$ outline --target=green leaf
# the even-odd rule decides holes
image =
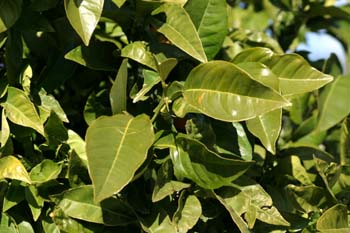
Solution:
[[[333,77],[325,74],[317,70],[309,65],[305,59],[300,56],[296,54],[281,54],[283,55],[276,54],[268,48],[260,48],[259,47],[255,48],[247,49],[238,54],[233,60],[234,63],[255,62],[260,62],[269,67],[272,72],[279,78],[280,84],[280,90],[283,96],[288,96],[308,92],[315,90],[319,88],[332,81]]]
[[[69,189],[60,194],[52,197],[57,202],[57,206],[68,216],[73,218],[95,223],[111,226],[126,225],[134,221],[134,220],[130,214],[130,210],[128,208],[121,200],[112,198],[108,199],[101,203],[94,203],[93,188],[92,186],[81,186],[73,189]]]
[[[10,136],[10,130],[8,122],[5,115],[5,110],[3,109],[1,116],[1,132],[0,143],[1,147],[4,147]]]
[[[31,183],[30,177],[22,163],[16,158],[13,156],[7,156],[0,159],[0,179],[4,179],[5,178],[19,180],[29,184]]]
[[[177,148],[172,150],[170,155],[174,166],[174,170],[176,177],[180,180],[184,178],[187,178],[193,181],[198,185],[206,189],[215,189],[229,184],[234,180],[241,176],[254,163],[249,161],[245,161],[238,159],[231,159],[225,158],[207,149],[203,144],[196,140],[188,138],[184,136],[179,136],[176,138]]]
[[[127,0],[112,0],[112,2],[116,4],[120,9],[126,1]]]
[[[153,71],[144,69],[143,72],[143,76],[144,80],[141,91],[140,89],[133,98],[133,103],[135,103],[142,100],[146,100],[148,97],[145,96],[154,86],[161,82],[161,78],[159,74]]]
[[[24,190],[25,186],[18,181],[17,182],[13,181],[9,184],[8,190],[7,188],[6,194],[4,198],[3,205],[3,212],[5,212],[7,211],[21,202],[25,199]]]
[[[121,56],[124,57],[129,58],[154,70],[158,70],[157,69],[156,61],[152,53],[148,51],[147,44],[144,42],[140,41],[136,41],[136,42],[129,44],[123,48],[121,52]]]
[[[183,94],[186,104],[204,114],[219,120],[233,122],[251,119],[262,114],[288,105],[289,103],[273,89],[267,87],[256,81],[245,71],[233,64],[223,61],[212,61],[207,63],[199,65],[191,71],[186,80]]]
[[[87,158],[85,146],[86,146],[85,142],[78,134],[71,130],[68,130],[68,138],[67,143],[70,147],[70,150],[73,151],[73,149],[78,156],[84,163],[86,166],[87,164]]]
[[[152,144],[154,139],[153,126],[148,116],[140,115],[135,118],[128,115],[115,115],[111,117],[101,117],[94,121],[87,131],[86,138],[86,149],[90,174],[94,187],[95,198],[98,202],[118,192],[131,181],[136,171],[146,159],[148,150]],[[132,153],[133,159],[129,160]],[[118,179],[114,179],[117,175]]]
[[[227,23],[227,17],[226,2],[221,0],[191,0],[186,4],[185,8],[192,20],[192,21],[196,28],[201,41],[208,60],[212,60],[221,48],[227,33],[228,24]]]
[[[88,46],[89,42],[102,13],[104,2],[104,0],[64,0],[64,4],[66,13],[69,21],[72,26],[77,33],[83,41],[86,46]]]
[[[318,230],[323,233],[332,233],[330,232],[338,233],[347,232],[350,230],[348,222],[347,207],[342,204],[338,204],[334,206],[325,211],[322,215],[318,220],[316,226],[317,230]]]
[[[346,118],[343,122],[341,127],[340,144],[340,164],[343,165],[350,165],[350,136],[349,132],[350,126],[350,119],[348,118]]]
[[[240,123],[234,122],[236,123],[232,123],[234,128],[235,128],[237,133],[238,139],[238,143],[240,154],[243,160],[249,161],[253,160],[252,159],[253,154],[252,147],[250,144],[249,140],[245,131],[243,127]]]
[[[235,182],[238,188],[228,187],[224,187],[220,189],[215,193],[222,198],[225,205],[229,206],[236,211],[238,215],[244,214],[249,216],[247,220],[249,220],[248,225],[251,229],[254,225],[255,219],[250,218],[254,216],[261,221],[265,222],[269,224],[283,226],[289,226],[290,224],[286,221],[273,204],[272,200],[269,194],[258,184],[246,178],[242,178]]]
[[[113,114],[111,112],[109,100],[109,92],[107,89],[103,89],[97,93],[93,92],[90,94],[86,102],[84,109],[84,118],[87,124],[91,125],[94,120],[101,116],[105,115],[109,115]]]
[[[1,215],[0,226],[0,232],[9,233],[18,233],[17,226],[14,220],[7,215],[6,213],[2,213]]]
[[[39,195],[39,191],[38,190],[35,186],[32,185],[30,186],[25,187],[25,198],[28,204],[32,214],[34,221],[37,221],[43,209],[44,203],[44,199]]]
[[[44,129],[40,118],[36,110],[34,104],[30,100],[25,94],[24,92],[18,89],[13,87],[9,87],[6,102],[2,104],[5,110],[6,115],[9,120],[16,124],[32,128],[44,136]]]
[[[275,154],[276,150],[276,144],[279,134],[281,130],[282,122],[282,109],[278,109],[273,111],[260,115],[255,118],[251,119],[247,121],[246,122],[248,130],[259,139],[266,149],[272,153],[273,154]]]
[[[187,232],[194,227],[202,213],[202,209],[201,204],[197,197],[194,195],[190,195],[185,198],[181,197],[179,199],[179,205],[177,210],[174,215],[173,220],[173,221],[176,225],[178,233],[185,233]]]
[[[47,181],[56,179],[61,172],[63,166],[51,160],[46,159],[41,162],[41,163],[37,165],[33,168],[32,169],[29,174],[32,181],[32,183],[42,183],[47,182]]]
[[[110,91],[109,95],[112,111],[113,114],[122,113],[122,112],[127,110],[127,90],[128,72],[127,68],[128,60],[124,59],[118,71],[117,75],[113,84]]]
[[[190,187],[190,184],[172,180],[172,166],[170,160],[165,161],[160,168],[157,173],[157,177],[154,189],[152,195],[152,202],[157,202],[170,195],[174,193],[174,192],[178,192],[182,190],[183,189]],[[159,147],[159,143],[157,146]]]
[[[5,31],[11,27],[17,21],[21,14],[22,8],[22,0],[0,0],[0,33],[1,33]]]
[[[348,91],[350,87],[350,75],[346,76],[340,76],[335,79],[334,82],[327,86],[321,94],[319,104],[320,104],[319,108],[320,108],[319,120],[317,129],[321,131],[326,130],[332,127],[344,119],[350,112],[350,101],[348,97]]]
[[[143,221],[141,226],[144,231],[148,233],[177,233],[177,230],[175,226],[171,221],[170,217],[163,211],[159,211],[156,216],[152,216]]]
[[[81,45],[71,50],[65,54],[64,58],[75,62],[81,65],[89,68],[94,70],[111,71],[116,71],[116,65],[117,61],[116,57],[112,53],[116,48],[112,43],[102,42],[94,42],[87,46]]]
[[[176,4],[172,4],[164,4],[152,12],[152,15],[156,15],[161,13],[165,13],[166,17],[166,22],[162,24],[161,22],[156,22],[157,30],[165,36],[170,41],[176,46],[194,58],[195,58],[201,62],[207,62],[207,58],[200,39],[195,27],[192,22],[190,17],[186,11],[183,8]]]
[[[51,111],[54,111],[60,119],[64,122],[68,123],[69,121],[64,111],[60,105],[60,103],[51,95],[47,94],[45,90],[42,89],[39,93],[41,104],[40,108],[46,112],[47,113],[47,117],[49,116]],[[41,122],[46,122],[46,118],[45,118],[41,120],[43,121]]]

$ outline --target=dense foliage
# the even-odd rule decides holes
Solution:
[[[0,232],[32,233],[81,232],[201,232],[258,232],[349,232],[350,182],[350,97],[350,77],[336,55],[332,54],[327,60],[309,61],[307,52],[294,52],[308,32],[321,30],[337,39],[349,55],[350,21],[350,4],[337,6],[333,0],[58,0],[0,0],[0,108],[1,112],[0,155],[0,201],[1,211]]]

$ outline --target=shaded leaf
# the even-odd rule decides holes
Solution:
[[[197,29],[199,37],[201,41],[208,60],[212,60],[218,52],[222,45],[224,41],[225,37],[227,33],[227,14],[226,5],[225,1],[219,0],[191,0],[186,4],[185,8],[191,18],[193,23]]]
[[[164,23],[157,22],[157,30],[161,33],[175,45],[188,54],[201,62],[207,62],[207,58],[202,45],[201,41],[197,32],[193,24],[189,15],[183,8],[176,4],[164,4],[152,12],[152,15],[156,15],[161,13],[165,13],[166,17],[166,22]]]
[[[198,111],[209,116],[219,120],[232,122],[246,120],[250,119],[267,112],[280,108],[289,104],[285,99],[272,89],[267,87],[256,81],[247,73],[235,65],[224,61],[212,61],[205,64],[202,64],[193,69],[188,76],[185,83],[183,95],[187,104]]]
[[[255,118],[251,119],[247,121],[246,122],[248,130],[259,139],[266,149],[272,153],[273,154],[275,154],[276,150],[276,143],[281,129],[282,123],[282,109],[278,109],[273,111],[260,115]]]
[[[113,115],[114,114],[121,113],[127,109],[127,87],[128,73],[127,68],[128,60],[124,59],[119,69],[116,77],[110,91],[109,96]]]
[[[161,82],[161,78],[160,78],[159,74],[153,71],[144,69],[143,71],[143,75],[144,81],[142,87],[142,89],[137,92],[133,98],[133,103],[135,103],[139,101],[145,100],[149,97],[145,96],[155,85],[156,85]]]
[[[16,158],[13,156],[7,156],[0,159],[0,179],[4,179],[5,178],[19,180],[29,184],[31,183],[30,177],[22,163]]]
[[[97,24],[101,16],[104,3],[104,0],[65,0],[64,3],[66,13],[69,21],[72,26],[78,34],[86,46],[89,45],[89,42]]]
[[[245,161],[238,159],[231,159],[225,158],[207,149],[203,144],[196,140],[183,136],[178,136],[176,139],[177,149],[171,149],[171,157],[174,167],[175,176],[180,180],[184,178],[190,179],[200,186],[206,189],[215,189],[229,184],[234,180],[241,176],[251,166],[253,162]]]
[[[153,127],[148,117],[144,115],[140,115],[135,118],[128,115],[118,115],[110,117],[102,117],[93,122],[87,131],[86,138],[86,149],[90,174],[94,187],[95,198],[98,202],[118,192],[131,181],[136,171],[146,159],[148,150],[152,144],[154,139]],[[130,160],[130,154],[133,154],[133,160]],[[118,179],[114,179],[117,175]]]
[[[348,97],[348,91],[350,87],[350,76],[339,76],[328,86],[325,89],[321,94],[319,104],[320,104],[319,108],[320,108],[319,120],[317,129],[321,131],[326,130],[332,127],[338,123],[346,117],[350,112],[350,101]]]
[[[1,33],[5,31],[11,27],[17,21],[21,14],[22,8],[22,0],[0,0],[0,33]]]
[[[130,215],[130,211],[127,207],[121,200],[112,198],[113,199],[108,199],[101,203],[94,203],[93,188],[92,186],[81,186],[76,188],[67,190],[60,194],[52,197],[57,203],[57,207],[59,207],[66,215],[76,219],[78,219],[90,222],[98,223],[111,226],[126,225],[134,221]]]

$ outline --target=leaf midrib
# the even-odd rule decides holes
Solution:
[[[130,119],[127,123],[123,133],[122,137],[118,146],[116,154],[109,171],[104,183],[101,189],[103,190],[109,180],[112,173],[113,169],[114,168],[117,161],[124,142],[127,134],[127,132],[133,119]]]

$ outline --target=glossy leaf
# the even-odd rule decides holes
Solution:
[[[39,191],[38,190],[35,186],[31,185],[31,186],[26,187],[24,191],[25,191],[25,198],[28,204],[33,217],[34,221],[37,221],[43,209],[44,203],[44,199],[39,195]]]
[[[31,183],[30,177],[22,163],[18,159],[13,156],[7,156],[0,159],[0,178],[4,179],[5,178],[19,180],[29,184]]]
[[[20,16],[22,9],[22,0],[0,0],[0,33],[1,33],[5,31],[11,27],[17,21]]]
[[[77,1],[71,0],[65,0],[64,3],[65,9],[68,19],[70,23],[74,29],[78,34],[86,46],[89,45],[90,39],[101,16],[104,3],[104,0],[81,0]]]
[[[196,196],[194,195],[190,195],[185,198],[181,197],[180,197],[179,201],[179,205],[177,210],[174,215],[173,220],[173,222],[175,222],[177,228],[177,232],[181,233],[185,233],[189,230],[196,224],[200,217],[202,213],[202,208],[200,202]]]
[[[207,62],[207,58],[200,39],[198,34],[194,26],[190,17],[186,11],[177,4],[164,4],[152,12],[153,16],[161,13],[165,13],[166,17],[166,22],[162,24],[163,23],[157,23],[157,30],[161,33],[175,45],[188,54],[201,62]]]
[[[128,60],[124,59],[118,71],[117,75],[113,84],[110,91],[109,96],[111,105],[112,113],[114,114],[121,113],[126,110],[127,104],[127,87],[128,73],[127,68]]]
[[[126,225],[134,220],[132,218],[130,215],[130,211],[123,202],[117,199],[108,199],[101,203],[94,203],[93,188],[92,186],[80,186],[80,187],[68,190],[58,195],[53,197],[57,202],[57,206],[67,215],[73,218],[91,222],[103,224],[111,226]]]
[[[8,89],[8,95],[5,103],[2,104],[5,110],[6,115],[8,119],[17,124],[20,125],[32,128],[44,136],[44,129],[39,116],[36,110],[34,104],[30,100],[25,94],[24,92],[16,88],[10,87]]]
[[[121,52],[121,56],[134,60],[154,70],[157,70],[157,67],[155,59],[150,51],[148,50],[147,45],[145,42],[137,41],[135,42],[130,44],[124,47]]]
[[[278,109],[273,111],[260,115],[255,118],[251,119],[247,121],[246,122],[248,130],[259,139],[266,149],[272,153],[275,154],[276,150],[276,143],[281,129],[282,123],[282,109]]]
[[[334,82],[327,86],[321,94],[320,99],[320,110],[318,126],[317,128],[321,131],[326,130],[332,127],[338,123],[346,117],[350,112],[350,102],[348,98],[347,99],[348,94],[348,90],[350,87],[350,76],[338,76],[334,81]]]
[[[176,140],[177,148],[172,150],[171,157],[174,167],[175,176],[180,180],[184,178],[190,179],[200,186],[207,189],[215,189],[229,184],[234,180],[241,176],[252,164],[252,162],[235,159],[231,159],[225,158],[207,149],[203,144],[196,140],[191,139],[184,136],[178,136]]]
[[[323,86],[332,81],[332,76],[323,73],[310,66],[300,55],[294,54],[287,54],[281,55],[273,53],[270,49],[266,48],[259,48],[255,48],[247,49],[238,54],[233,60],[234,63],[253,62],[260,62],[269,67],[272,72],[279,78],[280,84],[280,90],[283,96],[288,96],[308,92],[315,90]]]
[[[350,165],[350,136],[349,132],[350,128],[350,119],[348,118],[346,118],[343,122],[341,127],[340,142],[340,164],[343,165]]]
[[[31,179],[32,183],[41,183],[46,182],[50,180],[56,179],[60,173],[62,169],[62,165],[58,164],[51,160],[44,160],[39,164],[37,165],[33,168],[32,169],[29,174]]]
[[[100,201],[118,192],[131,181],[136,171],[146,159],[147,152],[154,140],[154,136],[152,124],[147,116],[141,115],[135,118],[127,115],[115,115],[111,117],[102,117],[96,120],[88,129],[86,137],[86,149],[90,174],[94,187],[94,192],[95,200]],[[130,154],[133,154],[133,160],[129,159]]]
[[[163,212],[165,211],[160,211],[160,213],[159,214],[155,216],[150,216],[153,218],[150,218],[143,222],[142,225],[143,230],[148,233],[161,233],[165,232],[170,233],[177,233],[177,230],[175,226],[171,221],[170,217]]]
[[[225,1],[219,0],[191,0],[186,4],[185,8],[191,18],[193,23],[197,30],[205,52],[207,56],[208,60],[212,60],[218,52],[222,45],[224,40],[227,33],[227,13]]]
[[[251,119],[264,113],[280,108],[289,104],[285,99],[272,89],[267,87],[256,81],[247,73],[235,65],[224,61],[214,61],[197,66],[188,76],[185,83],[183,95],[186,103],[204,114],[219,120],[233,122]]]

